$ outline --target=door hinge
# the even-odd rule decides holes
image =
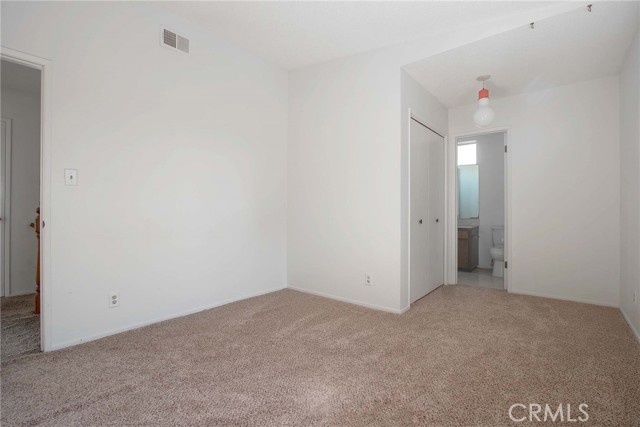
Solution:
[[[504,151],[506,154],[508,151],[508,149],[506,145],[505,144]]]
[[[508,268],[508,263],[506,260],[504,263],[504,268]]]

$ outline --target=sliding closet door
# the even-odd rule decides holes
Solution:
[[[444,139],[440,136],[415,120],[411,120],[410,135],[410,298],[413,303],[439,286],[444,283],[444,228],[443,224],[444,212]]]

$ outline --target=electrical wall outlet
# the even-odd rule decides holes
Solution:
[[[120,304],[120,296],[119,292],[111,292],[109,295],[109,307],[112,308],[118,307]]]
[[[365,286],[372,286],[372,276],[368,274],[365,274]]]

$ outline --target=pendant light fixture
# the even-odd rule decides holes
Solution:
[[[483,88],[479,91],[478,102],[478,108],[473,115],[473,119],[475,123],[478,127],[485,127],[491,124],[495,117],[495,113],[493,109],[489,106],[489,92],[484,86],[484,82],[490,79],[491,75],[485,75],[477,77],[478,81],[482,82]]]

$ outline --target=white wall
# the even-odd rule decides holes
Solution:
[[[54,348],[286,285],[285,228],[289,235],[289,284],[395,310],[405,307],[401,297],[402,160],[401,65],[577,7],[564,3],[409,43],[290,72],[289,149],[284,148],[287,135],[287,73],[223,42],[201,29],[150,4],[114,3],[3,3],[2,8],[2,45],[50,59],[53,66],[53,212],[48,224],[52,242],[53,334]],[[191,38],[192,53],[188,56],[158,47],[159,25],[164,24]],[[79,186],[65,187],[62,181],[63,168],[79,169]],[[122,302],[119,309],[107,310],[107,293],[120,290]],[[373,287],[363,290],[364,272],[373,274]],[[285,170],[292,189],[286,199]]]
[[[408,300],[406,274],[408,263],[406,247],[408,177],[400,167],[408,160],[408,108],[412,110],[437,130],[445,134],[447,127],[447,110],[406,73],[398,68],[387,67],[388,55],[371,54],[338,61],[290,73],[289,141],[288,266],[288,282],[291,287],[396,312],[406,308]],[[367,288],[363,282],[366,274],[372,275],[373,285]],[[397,119],[398,109],[402,111],[400,128]]]
[[[290,73],[288,176],[288,286],[392,310],[400,309],[398,280],[400,273],[400,159],[398,122],[386,120],[397,116],[400,106],[399,71],[385,67],[384,56],[374,56],[334,62]],[[365,288],[365,274],[372,275],[373,285]],[[369,73],[372,68],[386,71]]]
[[[46,220],[52,243],[52,277],[44,285],[53,288],[53,347],[61,347],[139,325],[285,287],[286,281],[286,184],[287,73],[148,3],[34,3],[2,2],[2,45],[52,60],[53,71],[52,164],[52,215]],[[158,44],[161,23],[191,38],[190,55],[165,49]],[[63,169],[78,168],[78,187],[63,186]],[[108,309],[108,292],[120,291],[121,307]]]
[[[574,5],[563,4],[546,9],[502,19],[409,43],[291,71],[289,77],[288,192],[288,282],[291,287],[397,312],[407,307],[406,246],[406,174],[407,144],[403,135],[407,121],[402,85],[403,75],[402,66],[430,56],[528,23],[532,18],[539,19],[572,9]],[[374,284],[370,287],[364,287],[364,275],[372,274]],[[428,121],[432,118],[429,111],[425,111]]]
[[[621,308],[640,340],[640,107],[640,33],[637,33],[632,45],[631,45],[620,76],[620,94],[621,160],[620,164],[621,194],[621,288],[620,294]],[[636,304],[632,303],[634,291],[636,295]]]
[[[34,92],[18,91],[9,89],[3,85],[1,93],[1,101],[2,117],[11,119],[12,127],[11,176],[12,174],[10,224],[10,277],[8,295],[12,296],[33,293],[35,289],[35,279],[37,252],[37,242],[35,232],[28,225],[34,221],[39,203],[40,155],[40,96],[38,87]],[[3,84],[5,80],[3,75]]]
[[[508,127],[511,194],[511,246],[509,262],[511,290],[515,292],[615,306],[619,304],[620,207],[619,176],[620,158],[619,141],[619,108],[618,77],[611,77],[492,101],[496,113],[495,128]],[[450,135],[472,132],[475,128],[471,119],[475,104],[449,110]]]

